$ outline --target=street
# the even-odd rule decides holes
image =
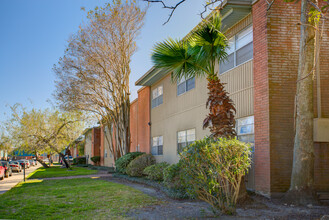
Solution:
[[[18,173],[14,172],[13,171],[12,176],[11,176],[2,180],[0,180],[0,194],[2,194],[9,190],[13,187],[18,183],[24,180],[24,173],[22,169],[22,172]],[[39,162],[38,165],[34,166],[31,167],[25,170],[25,173],[26,177],[32,172],[34,171],[42,165]]]

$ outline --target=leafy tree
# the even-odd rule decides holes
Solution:
[[[38,158],[38,155],[45,153],[58,153],[66,165],[66,167],[70,167],[69,163],[66,161],[62,152],[65,148],[81,134],[84,128],[84,124],[82,114],[78,112],[63,112],[53,109],[38,110],[38,109],[27,110],[20,105],[16,105],[12,107],[12,118],[6,123],[6,127],[15,148],[29,152],[34,153],[37,159],[44,167],[48,167],[48,165]]]
[[[175,40],[169,39],[163,42],[156,44],[152,56],[152,60],[154,63],[156,68],[163,68],[172,73],[172,79],[176,81],[183,77],[192,77],[207,76],[209,95],[207,102],[210,112],[204,121],[203,126],[204,128],[209,127],[213,137],[233,137],[236,135],[235,130],[235,119],[234,121],[235,108],[233,102],[229,97],[218,77],[218,73],[216,69],[216,63],[220,60],[225,59],[227,55],[225,51],[227,44],[227,38],[220,32],[221,22],[219,12],[215,12],[209,20],[205,20],[203,24],[183,40]]]
[[[55,96],[59,103],[61,108],[68,110],[81,110],[93,114],[104,127],[110,129],[110,134],[114,133],[114,135],[104,135],[110,146],[110,151],[115,160],[129,151],[130,141],[130,121],[129,79],[131,71],[130,66],[131,57],[136,50],[136,46],[135,41],[143,24],[145,10],[141,9],[135,1],[124,1],[114,0],[112,4],[107,4],[103,7],[96,7],[94,11],[88,11],[88,21],[85,25],[81,26],[79,31],[70,38],[69,42],[64,55],[54,67],[54,71],[57,75]],[[111,140],[114,137],[116,141]]]

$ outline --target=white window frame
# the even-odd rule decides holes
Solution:
[[[177,96],[183,95],[184,94],[189,91],[194,89],[195,87],[195,82],[196,84],[195,79],[195,77],[190,77],[186,79],[185,76],[181,76],[183,77],[178,81],[177,82],[177,87],[176,85],[177,93],[176,91]],[[194,87],[188,90],[187,89],[187,81],[193,78],[194,78]],[[178,88],[181,84],[185,84],[185,91],[179,94],[178,93]]]
[[[188,144],[194,142],[196,139],[196,130],[195,128],[191,128],[193,129],[189,129],[180,131],[177,132],[177,154],[178,154],[184,149],[182,148],[181,150],[179,144],[183,144],[185,145],[184,147],[188,146]],[[193,135],[195,137],[189,140],[188,139],[188,132],[192,132],[193,130]],[[180,134],[184,134],[184,139],[186,140],[181,141],[179,140],[180,138]]]
[[[156,156],[160,156],[163,155],[163,136],[154,136],[156,137],[152,137],[152,144],[151,151],[152,155]],[[153,150],[155,147],[156,149],[156,155]],[[155,143],[156,141],[156,145]]]
[[[154,108],[155,108],[161,105],[162,103],[163,105],[163,85],[159,85],[159,86],[152,90],[152,94],[151,107]],[[157,102],[156,103],[153,107],[153,101]],[[161,103],[159,103],[159,100],[161,100]],[[158,94],[161,93],[160,95]],[[157,95],[154,95],[155,94]]]
[[[244,62],[237,65],[237,51],[250,43],[254,44],[253,43],[253,26],[251,25],[245,28],[235,35],[228,40],[229,42],[232,41],[233,43],[233,45],[231,47],[227,48],[228,52],[227,56],[233,54],[233,67],[221,73],[219,69],[219,71],[220,75],[225,73],[247,62],[248,62],[254,58],[252,57],[251,59],[244,61]],[[243,34],[244,33],[243,37],[240,39],[242,39],[247,36],[251,33],[252,37],[252,40],[246,43],[239,47],[237,47],[237,43],[238,39],[237,39],[239,35]],[[220,69],[220,66],[219,67]]]

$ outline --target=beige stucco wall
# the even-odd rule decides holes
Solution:
[[[208,112],[205,105],[208,96],[207,83],[206,78],[197,78],[195,81],[195,88],[181,95],[177,96],[177,84],[172,82],[169,74],[151,87],[151,93],[158,86],[163,85],[163,104],[151,109],[151,141],[152,137],[163,136],[163,155],[159,156],[155,156],[158,162],[166,161],[170,163],[174,163],[178,162],[179,158],[177,154],[177,132],[183,130],[195,128],[196,134],[196,139],[201,139],[205,136],[210,134],[208,130],[202,130],[203,121]],[[221,82],[226,83],[225,87],[236,106],[237,111],[236,118],[239,118],[253,115],[253,62],[252,60],[238,66],[231,70],[226,72],[220,76]],[[227,35],[235,34],[239,31],[251,24],[251,16],[249,15],[227,32]]]
[[[111,154],[109,146],[110,146],[109,143],[109,139],[110,141],[109,137],[110,133],[109,134],[109,129],[104,129],[107,131],[105,132],[103,128],[102,131],[103,132],[104,132],[104,155],[103,153],[104,157],[104,166],[110,167],[114,167],[114,161],[113,154]],[[105,150],[107,150],[107,158],[105,155]],[[107,139],[105,136],[105,135],[107,135]]]
[[[88,156],[89,154],[88,164],[90,164],[93,162],[89,159],[92,157],[92,133],[91,131],[87,133],[85,139],[86,139],[85,148],[85,156]]]

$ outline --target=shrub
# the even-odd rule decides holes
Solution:
[[[166,162],[164,162],[156,164],[146,167],[143,172],[144,175],[147,175],[147,178],[153,180],[159,181],[163,181],[163,170],[169,166],[170,165]]]
[[[235,207],[239,193],[241,179],[245,174],[251,162],[250,156],[251,154],[251,150],[249,145],[235,139],[222,139],[214,140],[210,138],[205,138],[186,147],[181,154],[181,159],[180,161],[183,172],[184,186],[192,186],[199,199],[206,201],[212,206],[214,211],[218,211],[219,210],[227,214],[231,214],[235,212]]]
[[[99,164],[100,160],[100,156],[95,156],[90,158],[92,162],[94,162],[96,165]]]
[[[73,159],[73,165],[76,164],[86,164],[86,158],[84,157],[77,157]]]
[[[176,163],[178,164],[173,164],[164,169],[163,173],[164,177],[164,183],[166,187],[174,189],[182,189],[184,188],[182,183],[181,172],[181,163]]]
[[[129,163],[137,157],[146,153],[138,152],[130,152],[132,153],[128,153],[123,156],[119,158],[115,161],[116,172],[117,172],[121,173],[126,174],[126,169]]]
[[[126,171],[129,176],[142,176],[143,174],[143,170],[147,167],[151,165],[155,164],[155,159],[153,155],[149,154],[145,154],[138,156],[138,157],[131,161],[127,167]]]

